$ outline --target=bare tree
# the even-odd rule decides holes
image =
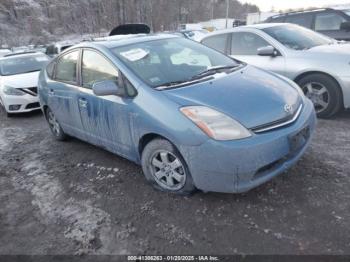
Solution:
[[[181,23],[193,23],[219,17],[225,17],[226,5],[226,0],[63,0],[59,1],[55,0],[0,0],[0,43],[6,43],[10,45],[19,45],[31,43],[45,43],[59,40],[68,35],[82,35],[92,33],[107,32],[117,25],[127,23],[145,23],[151,26],[153,31],[170,30],[176,30]],[[256,6],[247,4],[242,5],[238,0],[230,0],[229,18],[245,18],[248,12],[255,12],[259,10]]]

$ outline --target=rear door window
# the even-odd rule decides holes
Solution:
[[[328,12],[324,12],[326,13],[322,13],[316,14],[315,23],[315,30],[318,31],[325,31],[340,30],[340,25],[344,22],[346,22],[346,19],[340,15],[336,13]]]
[[[311,28],[312,27],[313,15],[310,13],[304,13],[302,14],[290,15],[286,17],[286,23],[291,23],[299,25],[307,28]]]
[[[65,82],[76,84],[77,80],[77,64],[79,57],[79,50],[78,50],[71,52],[62,56],[59,60],[56,66],[56,69],[55,80]]]
[[[225,53],[226,52],[227,40],[228,34],[222,34],[213,36],[207,38],[202,41],[203,44],[216,50],[220,52]]]

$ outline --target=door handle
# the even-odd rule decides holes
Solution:
[[[53,89],[50,89],[48,93],[49,96],[53,96],[55,92],[54,91]]]
[[[86,108],[88,104],[87,100],[85,99],[80,98],[79,101],[79,106],[82,107]]]

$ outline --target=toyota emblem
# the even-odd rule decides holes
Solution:
[[[289,114],[291,114],[293,110],[293,107],[291,105],[287,104],[284,106],[284,108],[285,112]]]

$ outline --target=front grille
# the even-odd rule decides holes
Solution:
[[[261,133],[284,127],[293,123],[297,120],[301,113],[303,106],[302,104],[301,104],[296,112],[292,115],[286,117],[282,119],[266,124],[252,128],[252,131],[256,133]]]
[[[253,180],[258,179],[270,173],[279,168],[286,162],[298,155],[305,146],[309,140],[311,135],[310,128],[309,126],[306,126],[296,134],[293,134],[295,135],[289,137],[289,145],[290,149],[289,153],[285,156],[279,159],[260,168],[255,175],[254,174]]]
[[[285,162],[288,160],[288,156],[284,157],[263,167],[259,169],[255,175],[254,174],[253,180],[258,179],[262,177],[263,177],[271,172],[272,172],[278,168]]]
[[[39,108],[40,106],[41,105],[37,102],[35,103],[31,103],[26,106],[26,110],[27,109]]]
[[[21,88],[22,91],[28,94],[33,96],[37,96],[37,87],[30,87],[28,88]]]

